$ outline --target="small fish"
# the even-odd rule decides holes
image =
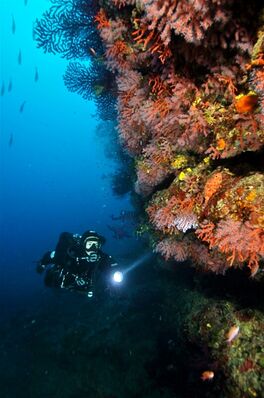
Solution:
[[[19,111],[21,113],[23,113],[26,102],[25,100],[21,105]]]
[[[94,48],[90,47],[88,49],[90,53],[91,56],[96,57],[97,55],[97,54]]]
[[[9,144],[8,144],[10,148],[12,146],[13,142],[13,134],[11,134],[9,140]]]
[[[227,334],[226,335],[226,339],[227,337],[226,341],[227,343],[231,343],[238,335],[240,330],[239,326],[233,325],[229,330]]]
[[[201,374],[201,379],[204,381],[208,381],[213,379],[214,377],[214,372],[209,370],[205,371]]]
[[[1,96],[3,96],[5,92],[5,86],[4,82],[2,82],[1,91]]]
[[[35,73],[34,80],[36,83],[39,79],[39,76],[37,67],[35,69]]]
[[[16,25],[15,20],[13,14],[12,17],[12,34],[15,34],[16,30]]]
[[[10,79],[8,87],[8,92],[11,92],[12,90],[12,80]]]
[[[27,6],[28,2],[28,0],[24,0],[24,5]]]
[[[22,63],[22,55],[21,50],[19,50],[18,59],[18,64],[21,65]]]

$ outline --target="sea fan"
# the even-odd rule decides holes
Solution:
[[[48,11],[44,13],[41,19],[36,21],[34,30],[38,48],[43,48],[44,52],[57,53],[68,59],[77,58],[81,59],[88,58],[89,54],[89,48],[92,48],[98,54],[103,54],[102,44],[98,33],[94,23],[94,17],[98,9],[95,1],[91,0],[52,0],[53,5]]]
[[[94,62],[87,66],[78,62],[71,62],[68,66],[64,78],[64,82],[69,91],[78,93],[85,99],[89,100],[94,99],[97,106],[99,117],[104,120],[115,120],[117,116],[116,107],[116,91],[112,74],[106,69],[102,63]]]

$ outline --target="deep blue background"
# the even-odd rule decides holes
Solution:
[[[76,94],[69,93],[64,85],[62,77],[68,62],[57,55],[45,54],[37,48],[32,36],[33,24],[51,4],[46,0],[29,0],[26,7],[23,0],[2,0],[0,5],[1,57],[1,81],[5,86],[5,93],[0,99],[1,126],[0,143],[1,152],[0,189],[0,213],[1,217],[0,244],[1,256],[0,293],[1,315],[10,314],[47,293],[42,283],[42,278],[36,274],[34,261],[40,258],[46,250],[53,249],[61,231],[81,233],[87,229],[95,229],[107,238],[105,250],[118,257],[126,250],[128,241],[115,241],[106,225],[111,223],[110,214],[117,214],[123,209],[129,209],[129,198],[118,199],[112,195],[110,181],[101,177],[115,169],[117,163],[105,157],[106,138],[98,138],[96,131],[99,122],[95,116],[96,111],[93,103],[85,101]],[[12,35],[12,14],[16,24],[16,32]],[[12,91],[7,93],[7,87],[11,78],[13,86]],[[22,64],[18,65],[18,56],[20,49],[22,54]],[[39,81],[34,81],[36,66],[38,69]],[[19,111],[21,104],[26,101],[23,113]],[[13,134],[13,145],[9,146],[10,135]]]

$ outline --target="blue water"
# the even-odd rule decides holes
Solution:
[[[5,317],[10,315],[40,299],[42,294],[47,294],[41,277],[35,273],[35,261],[39,259],[45,251],[53,249],[61,232],[65,231],[81,233],[88,229],[94,229],[106,237],[105,251],[118,257],[125,253],[130,242],[116,241],[108,227],[111,222],[110,216],[130,207],[129,195],[121,198],[112,195],[111,181],[103,177],[114,171],[118,166],[118,162],[106,156],[105,151],[112,137],[99,137],[96,132],[100,123],[96,116],[96,110],[93,102],[84,100],[76,94],[69,93],[64,85],[62,77],[68,62],[57,55],[45,54],[37,48],[32,36],[33,23],[51,5],[48,0],[29,1],[26,7],[23,0],[2,0],[0,18],[1,46],[1,75],[0,84],[5,86],[5,94],[0,97],[1,123],[0,145],[1,151],[1,169],[0,206],[1,214],[0,247],[1,253],[0,298],[1,316]],[[15,22],[15,33],[12,33],[12,15]],[[34,80],[36,67],[39,75],[38,81]],[[12,91],[7,90],[11,78]],[[17,61],[21,50],[21,64]],[[24,110],[20,113],[20,108],[24,102]]]

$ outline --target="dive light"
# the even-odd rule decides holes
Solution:
[[[112,279],[115,283],[119,283],[118,284],[122,282],[123,280],[124,275],[123,274],[121,271],[118,271],[114,272],[114,273],[112,277]]]

